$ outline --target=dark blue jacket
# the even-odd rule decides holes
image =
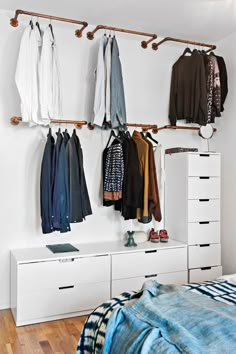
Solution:
[[[45,234],[53,232],[53,218],[52,205],[53,183],[53,171],[52,166],[53,168],[54,145],[54,139],[51,134],[51,130],[50,128],[48,134],[43,156],[41,168],[40,190],[41,204],[42,231]]]

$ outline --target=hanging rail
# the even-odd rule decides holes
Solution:
[[[158,42],[152,43],[152,48],[153,50],[157,50],[161,44],[162,44],[167,41],[172,41],[176,42],[189,44],[196,45],[203,47],[211,48],[207,51],[210,51],[216,49],[216,46],[211,44],[209,44],[198,42],[187,40],[177,38],[169,37],[165,37],[165,38]]]
[[[149,130],[152,129],[152,131],[155,135],[157,133],[158,129],[157,125],[149,124],[130,123],[128,123],[124,126],[129,127],[138,127],[142,128],[142,129],[144,132]],[[89,130],[93,130],[95,127],[92,123],[88,123],[88,125],[87,125]],[[110,126],[108,127],[112,129]]]
[[[180,126],[164,125],[166,126],[158,127],[157,130],[158,131],[166,129],[181,130],[186,130],[199,131],[200,129],[200,127],[194,127]],[[217,130],[216,128],[212,128],[214,129],[214,132],[218,131]]]
[[[83,30],[88,26],[88,23],[83,21],[81,21],[65,18],[53,16],[48,15],[39,13],[32,12],[21,10],[17,9],[19,10],[16,10],[14,18],[13,17],[10,21],[10,23],[13,27],[17,27],[19,23],[18,22],[18,16],[22,14],[31,16],[44,18],[48,19],[53,20],[70,23],[82,25],[82,28],[75,31],[75,35],[80,38],[82,35]]]
[[[147,37],[151,37],[150,39],[146,41],[142,41],[141,44],[142,48],[147,48],[148,44],[157,38],[157,34],[153,34],[142,32],[131,30],[120,28],[102,25],[98,25],[94,30],[87,33],[87,37],[89,40],[93,40],[94,38],[94,34],[99,30],[103,29],[108,30],[121,32],[131,34],[143,36]]]
[[[81,129],[83,125],[87,125],[87,121],[68,120],[63,119],[52,119],[50,120],[50,124],[53,123],[59,123],[74,124],[76,129]],[[10,123],[15,126],[22,122],[22,119],[23,118],[14,116],[10,119]]]

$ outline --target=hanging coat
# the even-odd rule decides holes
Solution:
[[[107,44],[107,40],[106,36],[103,36],[100,41],[97,64],[96,73],[95,99],[94,100],[94,124],[98,126],[102,127],[105,116],[105,57],[104,59],[106,44]]]
[[[121,64],[119,56],[119,50],[117,42],[115,37],[113,37],[112,43],[111,66],[111,122],[112,128],[116,128],[122,126],[126,124],[126,111],[125,102],[124,89],[122,71]]]
[[[84,173],[83,164],[83,155],[82,150],[78,136],[77,137],[75,129],[70,139],[67,144],[66,149],[68,160],[69,182],[70,213],[70,222],[73,223],[82,222],[87,215],[91,215],[92,213],[86,182]]]
[[[41,208],[42,230],[44,234],[53,232],[53,213],[52,209],[53,209],[52,205],[53,183],[53,172],[52,165],[53,167],[54,145],[54,139],[51,134],[51,130],[49,130],[43,156],[41,168],[40,190]]]
[[[54,150],[53,159],[52,172],[53,170],[53,226],[55,230],[60,230],[60,223],[61,225],[60,218],[60,209],[59,192],[58,194],[59,188],[59,159],[60,149],[62,144],[63,138],[59,128],[59,131],[55,134],[57,134],[57,138]]]
[[[23,34],[21,41],[16,70],[15,79],[16,83],[19,93],[21,101],[21,113],[23,122],[29,122],[31,126],[37,124],[41,123],[39,107],[38,74],[38,68],[41,44],[41,35],[37,26],[32,27],[29,24],[26,28]]]
[[[50,119],[56,118],[60,118],[61,114],[61,99],[60,84],[58,62],[57,49],[54,35],[52,31],[52,27],[48,26],[45,31],[43,37],[41,59],[40,58],[39,73],[40,95],[40,103],[41,113],[42,119],[45,124],[49,123]]]

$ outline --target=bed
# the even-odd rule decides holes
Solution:
[[[201,353],[236,353],[236,275],[231,275],[216,280],[199,283],[194,283],[181,286],[167,285],[162,285],[154,281],[147,281],[140,292],[125,292],[103,304],[92,312],[85,323],[77,349],[77,354],[122,353],[189,353],[194,354]]]

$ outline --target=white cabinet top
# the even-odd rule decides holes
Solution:
[[[52,253],[47,247],[29,248],[16,249],[11,251],[12,255],[18,263],[30,263],[34,262],[66,259],[75,258],[96,256],[117,254],[121,253],[138,252],[167,249],[183,247],[188,247],[184,244],[174,240],[169,240],[169,243],[159,243],[145,242],[137,245],[137,247],[125,247],[123,242],[119,241],[113,242],[85,243],[77,244],[72,245],[79,249],[79,251],[74,252],[56,253]]]

